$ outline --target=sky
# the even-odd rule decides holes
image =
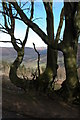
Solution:
[[[37,20],[33,21],[46,33],[46,14],[44,6],[42,2],[35,2],[34,7],[34,18],[32,18]],[[37,48],[38,47],[46,47],[46,44],[42,41],[40,37],[30,29],[28,39],[26,45],[26,47],[33,47],[33,44],[32,43],[34,42]],[[61,9],[63,6],[63,2],[54,2],[53,6],[54,22],[54,33],[56,34],[59,23],[60,17],[59,18],[61,10]],[[24,39],[26,28],[27,26],[22,22],[18,20],[16,20],[15,34],[16,38],[18,38],[22,40]],[[0,40],[3,41],[5,40],[10,41],[10,36],[0,32]],[[12,47],[11,43],[0,43],[0,47]],[[0,22],[3,22],[2,16],[0,14]],[[61,37],[62,37],[64,26],[63,24],[63,28],[61,33]],[[29,17],[29,12],[28,15]],[[40,19],[35,19],[38,18]]]

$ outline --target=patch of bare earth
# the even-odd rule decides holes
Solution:
[[[26,93],[22,90],[18,88],[12,84],[7,76],[3,76],[2,79],[2,114],[3,118],[79,118],[80,116],[80,110],[79,108],[80,106],[74,105],[69,105],[64,102],[57,96],[53,94],[53,99],[50,99],[47,95],[41,94],[40,95],[37,91],[35,92],[29,91],[31,92],[26,92]]]

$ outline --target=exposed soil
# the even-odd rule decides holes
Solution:
[[[70,105],[62,101],[62,100],[58,95],[57,97],[54,93],[52,98],[49,98],[47,95],[41,94],[36,91],[37,92],[31,91],[29,91],[25,93],[24,91],[18,88],[12,84],[7,76],[3,76],[2,79],[2,117],[5,118],[79,118],[80,116],[80,110],[79,105]]]

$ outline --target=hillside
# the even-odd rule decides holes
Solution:
[[[0,53],[0,61],[2,58],[2,61],[12,62],[16,57],[17,55],[16,51],[12,48],[3,47],[1,48],[0,46],[0,51],[3,51],[1,52]],[[26,47],[25,50],[24,60],[23,60],[25,64],[32,62],[32,64],[36,64],[37,59],[37,55],[34,49],[32,48]],[[39,52],[41,56],[41,59],[40,63],[42,64],[46,63],[46,57],[47,49],[44,47],[39,47],[41,48],[38,47],[37,49]],[[63,63],[63,56],[61,52],[59,52],[58,57],[58,62],[62,67]],[[77,57],[78,55],[77,59],[78,57],[78,64],[80,67],[80,44],[79,42],[78,48],[78,52]]]

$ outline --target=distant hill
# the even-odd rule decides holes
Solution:
[[[0,51],[3,51],[1,52],[0,53],[0,61],[2,59],[4,61],[11,62],[16,58],[17,54],[15,50],[13,48],[3,47],[1,48],[0,46]],[[30,62],[34,62],[31,64],[35,64],[33,63],[37,61],[37,55],[34,49],[32,48],[26,47],[25,49],[24,62],[25,64],[29,63],[30,65]],[[39,63],[46,63],[46,60],[47,48],[43,47],[38,47],[37,49],[39,52],[41,56],[41,62]],[[63,56],[62,52],[59,52],[59,53],[58,57],[59,55],[58,61],[59,63],[63,62]],[[78,63],[80,67],[80,44],[79,42],[78,49],[78,55],[77,53],[78,59]]]
[[[8,48],[10,47],[3,47],[1,48],[0,46],[0,61],[3,60],[1,61],[5,61],[9,63],[10,63],[14,61],[17,55],[17,53],[12,47]],[[31,64],[33,66],[34,64],[34,67],[36,63],[37,65],[37,54],[33,48],[26,47],[25,50],[25,52],[23,61],[26,65],[27,63],[28,68]],[[41,56],[41,64],[44,63],[46,63],[46,55],[47,51],[46,48],[42,48],[41,50],[41,48],[37,48]]]

